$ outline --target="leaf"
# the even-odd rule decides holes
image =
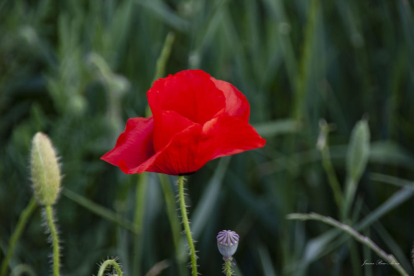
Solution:
[[[111,210],[104,207],[66,188],[62,188],[62,194],[66,197],[99,216],[109,221],[111,221],[128,230],[135,234],[135,227],[133,223],[116,213]]]
[[[304,250],[304,255],[301,266],[302,269],[306,269],[308,265],[336,249],[349,239],[349,237],[339,237],[340,232],[336,229],[332,229],[310,240],[307,244]],[[403,188],[391,196],[391,197],[354,226],[355,230],[359,231],[364,229],[381,218],[384,215],[393,209],[397,207],[413,196],[414,192],[414,189],[408,188]]]
[[[290,119],[285,119],[283,120],[279,120],[272,122],[270,122],[254,126],[257,132],[262,136],[267,138],[282,134],[292,133],[297,132],[300,130],[300,125],[296,120]]]
[[[369,147],[370,134],[367,121],[362,120],[357,123],[352,131],[351,138],[347,153],[347,170],[349,177],[351,177],[353,181],[357,183],[366,167],[369,157],[370,152]]]
[[[264,244],[259,244],[258,250],[263,269],[264,275],[271,276],[276,276],[276,274],[272,265],[271,257],[270,256],[268,250],[262,245]]]

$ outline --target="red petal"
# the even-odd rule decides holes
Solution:
[[[147,160],[133,168],[121,163],[120,168],[127,173],[140,173],[147,171],[175,175],[191,173],[197,171],[210,160],[216,158],[228,155],[236,154],[248,150],[263,147],[266,141],[260,137],[252,126],[240,119],[229,116],[223,116],[212,119],[202,127],[198,124],[194,124],[181,132],[175,134],[167,145]]]
[[[161,110],[157,108],[153,108],[154,126],[154,133],[153,138],[154,148],[155,152],[157,152],[166,146],[170,141],[175,134],[180,132],[192,125],[196,124],[195,123],[177,113],[178,112],[168,110],[168,111]]]
[[[138,167],[128,170],[128,173],[139,173],[146,171],[175,175],[190,173],[198,170],[209,160],[205,160],[203,156],[199,154],[199,141],[201,140],[201,136],[202,127],[196,123],[195,125],[191,126],[183,131],[174,135],[169,144],[164,148]]]
[[[202,124],[209,120],[226,106],[226,100],[222,91],[219,90],[211,79],[210,75],[200,70],[186,70],[159,80],[155,81],[151,89],[147,92],[148,100],[151,110],[157,108],[163,110],[171,110],[176,112],[194,122]]]
[[[220,116],[206,123],[203,127],[203,140],[201,152],[208,152],[210,155],[210,159],[212,159],[224,156],[236,154],[245,151],[265,146],[266,140],[262,139],[253,127],[244,121],[244,120],[229,116]]]
[[[124,171],[128,168],[136,167],[154,155],[153,142],[152,138],[153,134],[153,116],[148,118],[133,118],[128,120],[126,126],[125,131],[119,136],[115,148],[101,157],[102,160],[119,167]]]
[[[225,110],[228,115],[239,118],[247,122],[249,121],[250,108],[249,104],[245,96],[235,87],[231,84],[227,82],[220,80],[214,79],[216,78],[211,77],[211,80],[215,83],[216,87],[224,93],[226,100],[226,108]]]

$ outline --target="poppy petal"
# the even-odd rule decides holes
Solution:
[[[236,154],[245,151],[263,147],[267,141],[260,136],[253,127],[243,120],[241,119],[229,116],[222,116],[213,119],[205,124],[203,127],[203,142],[201,146],[200,152],[207,152],[211,155],[209,159],[213,159],[224,156]]]
[[[219,90],[211,79],[210,75],[200,70],[186,70],[155,81],[151,89],[147,93],[149,104],[152,110],[156,108],[163,110],[171,110],[176,112],[194,122],[202,124],[210,120],[215,115],[226,107],[226,100],[223,92]]]
[[[139,165],[154,155],[153,142],[153,129],[154,121],[152,116],[148,118],[132,118],[127,121],[125,130],[119,137],[114,148],[103,156],[102,155],[101,159],[122,169],[121,165],[128,168],[135,167]]]
[[[154,125],[154,131],[153,138],[154,148],[155,152],[157,152],[166,146],[170,141],[175,134],[180,132],[192,125],[196,124],[195,123],[183,116],[174,111],[168,110],[166,111],[155,108],[153,109]]]
[[[129,169],[128,168],[127,173],[140,173],[145,171],[175,175],[185,174],[197,171],[207,162],[203,155],[198,154],[199,147],[198,147],[201,136],[202,129],[201,125],[196,124],[186,129],[181,132],[174,135],[168,145],[167,145],[146,161],[135,168]]]
[[[231,84],[227,82],[220,80],[214,79],[216,78],[211,77],[211,80],[215,83],[216,87],[224,93],[226,100],[226,106],[225,111],[228,115],[239,118],[247,122],[249,121],[250,107],[248,102],[245,96],[235,87]]]

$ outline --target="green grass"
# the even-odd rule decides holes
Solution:
[[[64,190],[55,208],[62,248],[61,275],[97,275],[97,264],[111,256],[118,256],[124,275],[132,275],[133,268],[143,276],[156,264],[166,260],[170,263],[161,275],[177,275],[189,261],[183,237],[177,237],[177,221],[172,220],[172,196],[177,194],[176,178],[164,177],[162,186],[158,175],[147,174],[144,215],[138,242],[134,233],[135,200],[138,177],[124,174],[99,158],[113,146],[127,119],[147,114],[146,92],[156,77],[191,68],[200,68],[215,77],[232,83],[247,97],[251,106],[250,121],[267,140],[265,148],[210,162],[197,173],[189,177],[187,183],[190,218],[199,258],[199,271],[204,275],[219,275],[223,263],[216,247],[215,235],[221,230],[230,229],[240,233],[241,241],[236,256],[236,274],[247,275],[350,275],[360,272],[367,275],[388,275],[394,271],[388,267],[355,268],[368,256],[375,262],[377,256],[349,237],[318,222],[287,221],[286,214],[314,212],[341,220],[317,144],[320,118],[337,127],[328,135],[331,161],[344,195],[349,166],[348,147],[353,126],[364,117],[368,120],[370,139],[368,163],[356,186],[355,196],[350,195],[348,222],[359,232],[368,236],[386,252],[393,254],[409,274],[413,273],[410,258],[414,229],[413,219],[412,182],[414,178],[414,45],[414,6],[411,1],[308,0],[265,0],[249,1],[222,0],[154,1],[144,0],[104,1],[0,0],[0,261],[4,258],[20,214],[31,198],[28,162],[31,138],[39,130],[50,136],[61,157]],[[10,267],[46,276],[50,271],[48,260],[51,249],[45,238],[40,212],[36,211],[29,220],[10,260]],[[137,241],[141,247],[140,267],[134,268],[133,246]],[[170,48],[163,47],[169,33]],[[356,251],[359,258],[353,261],[351,257]]]

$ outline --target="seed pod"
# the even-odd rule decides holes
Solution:
[[[56,153],[48,136],[40,132],[38,132],[33,138],[32,143],[31,156],[30,160],[31,176],[35,195],[39,203],[43,205],[51,205],[55,203],[60,189],[61,176],[60,175],[60,170]]]
[[[233,256],[237,250],[238,246],[239,239],[239,235],[235,232],[230,230],[224,230],[220,232],[219,232],[217,236],[217,242],[218,248],[223,257],[228,258]]]

